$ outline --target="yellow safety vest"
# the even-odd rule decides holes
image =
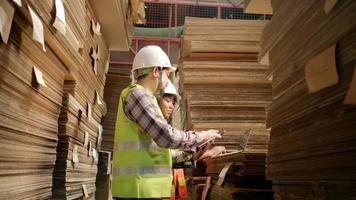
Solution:
[[[142,132],[137,124],[126,116],[123,109],[123,98],[124,100],[133,89],[144,89],[143,87],[137,84],[129,86],[122,91],[120,97],[116,122],[115,132],[113,160],[113,168],[112,191],[113,197],[130,198],[156,198],[169,197],[170,195],[172,179],[172,174],[171,170],[172,166],[172,160],[170,150],[158,146],[147,133]],[[152,99],[157,107],[157,111],[162,115],[156,99],[152,94]]]

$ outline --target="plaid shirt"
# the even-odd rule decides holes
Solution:
[[[124,100],[123,104],[123,108],[125,113],[128,118],[136,122],[143,132],[149,134],[154,141],[159,146],[163,148],[178,149],[190,149],[198,145],[203,140],[193,131],[187,131],[187,132],[174,128],[170,125],[167,122],[160,114],[157,110],[157,105],[153,102],[157,100],[150,95],[146,89],[134,89]],[[187,152],[181,151],[177,151],[172,154],[174,162],[179,162],[191,159],[192,154]]]

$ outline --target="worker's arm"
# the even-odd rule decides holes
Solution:
[[[135,89],[130,93],[124,101],[123,105],[126,116],[130,119],[136,122],[143,132],[149,134],[158,146],[165,148],[177,149],[178,148],[189,148],[197,146],[205,141],[209,138],[214,137],[218,134],[213,131],[207,131],[203,134],[192,131],[184,131],[176,129],[169,125],[165,119],[158,113],[156,105],[154,103],[155,99],[147,93],[146,89]]]

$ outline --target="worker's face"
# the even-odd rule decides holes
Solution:
[[[167,69],[163,69],[162,74],[161,80],[161,84],[159,85],[158,86],[160,90],[162,90],[168,85],[169,79],[170,78],[168,78],[171,72],[168,70]],[[155,67],[153,70],[153,74],[154,78],[156,78],[158,84],[159,80],[159,76],[160,70],[158,67]]]
[[[166,120],[168,120],[171,115],[173,111],[175,102],[174,97],[173,95],[163,95],[162,99],[161,97],[160,106],[161,110],[163,115]]]

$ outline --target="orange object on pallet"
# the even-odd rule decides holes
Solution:
[[[182,168],[180,169],[173,169],[173,178],[171,194],[170,200],[182,199],[187,198],[188,198],[188,193],[186,185],[186,182],[184,174],[184,170]],[[176,189],[178,193],[176,195]]]

